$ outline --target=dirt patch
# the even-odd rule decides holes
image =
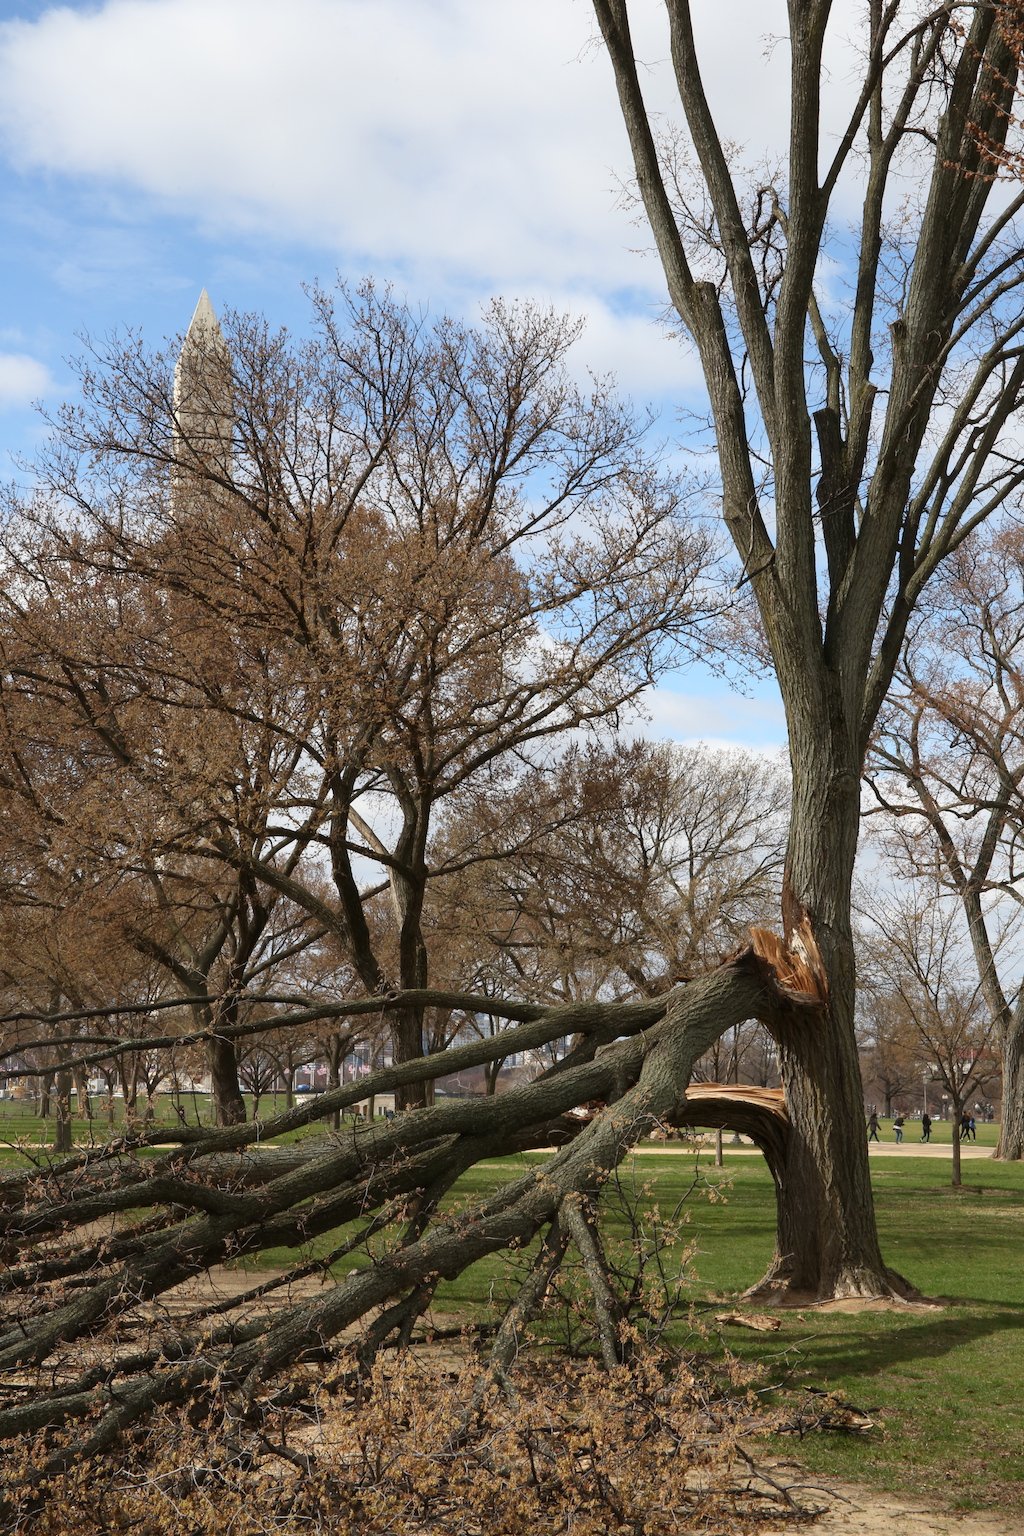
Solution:
[[[264,1286],[274,1287],[252,1303],[259,1310],[276,1310],[300,1300],[314,1297],[336,1284],[332,1277],[319,1275],[309,1276],[280,1285],[273,1284],[280,1279],[280,1271],[215,1265],[164,1293],[159,1302],[160,1311],[178,1312],[239,1297]]]
[[[770,1315],[814,1313],[841,1313],[854,1314],[880,1312],[917,1313],[929,1315],[944,1311],[956,1303],[946,1298],[854,1297],[820,1300],[811,1292],[786,1292],[777,1294],[756,1292],[753,1298],[759,1307],[770,1309]],[[727,1295],[721,1295],[711,1299],[724,1306],[733,1300]],[[739,1326],[757,1327],[756,1323],[740,1322]],[[719,1323],[736,1320],[718,1317]],[[745,1314],[737,1312],[736,1318],[743,1318]]]
[[[952,1147],[945,1143],[922,1143],[917,1140],[899,1144],[892,1142],[868,1142],[869,1157],[876,1157],[944,1159],[952,1163]],[[715,1142],[713,1136],[696,1136],[683,1141],[667,1141],[654,1145],[635,1146],[632,1150],[634,1155],[669,1155],[694,1157],[699,1154],[703,1158],[714,1152]],[[763,1153],[746,1138],[738,1145],[727,1138],[723,1145],[723,1155],[727,1162],[730,1157],[763,1157]],[[987,1144],[961,1144],[961,1161],[994,1159],[995,1148]]]
[[[800,1303],[796,1303],[797,1310],[852,1314],[872,1312],[929,1313],[942,1312],[948,1304],[935,1299],[904,1300],[897,1298],[852,1297]]]
[[[880,1494],[854,1485],[830,1483],[793,1489],[793,1494],[806,1504],[828,1504],[828,1511],[806,1529],[824,1536],[922,1536],[1022,1536],[1021,1517],[987,1513],[942,1513],[911,1500]],[[768,1526],[763,1536],[794,1536],[791,1526]],[[797,1468],[790,1468],[790,1480],[797,1481]]]

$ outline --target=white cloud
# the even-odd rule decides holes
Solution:
[[[713,695],[703,692],[691,692],[664,683],[643,696],[645,718],[637,722],[635,733],[649,738],[720,747],[742,748],[775,753],[786,744],[786,732],[783,708],[777,695],[773,698],[767,689],[755,697],[723,690]]]
[[[186,210],[210,226],[263,229],[359,254],[376,267],[412,258],[466,272],[488,269],[498,285],[511,274],[540,274],[556,252],[558,273],[569,280],[594,259],[593,237],[611,213],[611,163],[622,160],[621,131],[607,110],[608,82],[592,64],[576,62],[592,24],[582,6],[472,4],[467,0],[427,6],[400,0],[162,0],[112,0],[96,9],[47,11],[37,22],[10,22],[0,32],[1,120],[11,152],[22,165],[120,181]],[[624,249],[629,227],[623,217],[620,251],[602,264],[625,279],[634,262]]]
[[[403,295],[466,315],[484,294],[530,297],[586,317],[587,327],[571,366],[614,374],[621,389],[639,400],[681,401],[704,390],[693,353],[653,324],[666,298],[660,263],[638,255],[652,237],[616,200],[631,159],[590,0],[234,0],[80,0],[48,6],[14,0],[0,25],[0,151],[27,176],[61,176],[72,193],[68,225],[38,232],[53,253],[49,274],[58,287],[92,303],[115,291],[133,315],[151,289],[191,284],[160,214],[205,238],[197,264],[219,303],[231,298],[231,259],[265,273],[288,266],[280,286],[293,287],[299,263],[306,274],[391,277]],[[750,163],[780,155],[788,132],[788,51],[784,43],[766,57],[767,38],[787,32],[784,0],[696,0],[695,23],[709,92],[726,140],[743,146]],[[630,0],[642,83],[657,122],[678,116],[662,0]],[[850,92],[851,54],[841,13],[831,36],[832,85],[824,102],[826,143],[836,136]],[[45,370],[9,364],[0,403],[44,390]]]
[[[0,353],[0,410],[27,405],[47,392],[52,383],[50,373],[44,364],[31,356],[21,353]]]
[[[649,242],[614,205],[616,180],[630,164],[607,59],[591,43],[597,27],[587,0],[288,0],[110,0],[83,10],[64,6],[0,26],[0,130],[16,163],[134,188],[222,234],[243,229],[316,244],[376,270],[410,270],[420,291],[435,291],[438,272],[447,284],[484,281],[492,290],[530,281],[589,291],[638,284],[659,300],[663,288],[657,263],[639,261],[632,247]],[[750,159],[780,150],[786,134],[786,49],[764,58],[764,36],[786,31],[782,0],[732,0],[729,6],[698,5],[697,24],[707,57],[709,93],[722,107],[725,137],[748,144]],[[636,7],[635,43],[654,110],[672,108],[663,8],[648,0]],[[846,90],[836,87],[826,101],[829,132],[839,125]],[[837,32],[836,56],[848,56]]]

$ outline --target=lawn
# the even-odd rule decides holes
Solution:
[[[964,1164],[964,1188],[951,1189],[947,1161],[912,1157],[874,1158],[871,1164],[883,1253],[928,1298],[942,1299],[942,1309],[844,1313],[824,1308],[780,1313],[781,1330],[765,1335],[723,1328],[723,1343],[743,1359],[760,1362],[795,1401],[804,1387],[831,1390],[870,1414],[877,1427],[867,1435],[808,1436],[792,1449],[815,1471],[969,1508],[995,1505],[1024,1512],[1024,1445],[1020,1432],[1020,1385],[1024,1374],[1024,1166],[975,1160]],[[698,1239],[691,1295],[709,1318],[764,1270],[773,1246],[774,1200],[768,1171],[758,1159],[728,1156],[724,1170],[705,1169],[718,1199],[693,1203],[692,1225]],[[634,1160],[657,1189],[663,1207],[692,1174],[679,1157],[644,1155]]]
[[[56,1128],[53,1117],[44,1120],[37,1114],[38,1100],[0,1100],[0,1146],[23,1143],[30,1147],[44,1147],[52,1145]],[[187,1124],[213,1125],[213,1100],[208,1094],[183,1093],[177,1099],[171,1094],[156,1094],[153,1106],[153,1124],[170,1126],[178,1123],[177,1106],[179,1102]],[[103,1141],[110,1135],[111,1123],[106,1097],[94,1096],[92,1121],[76,1112],[72,1114],[72,1132],[74,1143],[80,1145]],[[265,1120],[288,1107],[284,1093],[262,1095],[259,1105],[261,1117]],[[113,1128],[118,1132],[124,1125],[124,1100],[117,1097],[113,1102]],[[252,1116],[253,1098],[247,1093],[244,1097],[248,1116]],[[138,1110],[140,1117],[145,1108],[145,1100],[140,1096]],[[306,1095],[297,1094],[294,1102],[304,1102]],[[321,1124],[313,1129],[323,1132]]]
[[[965,1508],[996,1506],[1024,1513],[1024,1443],[1020,1434],[1020,1387],[1024,1372],[1024,1166],[973,1158],[963,1164],[963,1188],[950,1188],[950,1160],[913,1155],[919,1129],[911,1123],[902,1153],[870,1160],[882,1243],[887,1260],[941,1307],[849,1313],[817,1308],[780,1312],[780,1331],[762,1334],[715,1324],[714,1317],[764,1271],[773,1249],[774,1197],[770,1176],[760,1158],[725,1151],[725,1168],[716,1170],[709,1154],[650,1147],[625,1163],[620,1180],[642,1206],[669,1212],[685,1197],[686,1240],[693,1250],[684,1296],[709,1332],[701,1348],[730,1352],[763,1368],[778,1400],[799,1408],[807,1388],[836,1393],[869,1414],[876,1426],[866,1435],[813,1435],[783,1444],[814,1471]],[[516,1263],[501,1253],[438,1290],[438,1314],[477,1319],[509,1293],[516,1282]],[[453,1199],[468,1200],[521,1173],[527,1158],[479,1165],[460,1181]],[[38,1141],[40,1124],[28,1110],[6,1103],[0,1116],[0,1139]],[[692,1316],[680,1309],[678,1339],[692,1341]],[[261,1254],[262,1266],[295,1262],[284,1250]],[[621,1218],[608,1212],[608,1241],[623,1233]],[[978,1143],[994,1145],[996,1127],[978,1125]],[[336,1245],[339,1234],[330,1234],[312,1246],[323,1254]],[[948,1143],[952,1127],[938,1123],[932,1139]],[[157,1112],[169,1120],[174,1109],[168,1100]]]

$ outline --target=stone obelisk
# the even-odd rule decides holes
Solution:
[[[177,463],[176,500],[201,498],[203,487],[230,479],[233,416],[230,353],[207,291],[203,288],[186,334],[175,369],[173,394],[175,454]]]

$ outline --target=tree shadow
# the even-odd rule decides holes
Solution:
[[[928,1298],[941,1301],[943,1310],[932,1315],[916,1317],[898,1313],[886,1313],[894,1324],[867,1333],[858,1329],[839,1329],[815,1334],[813,1338],[790,1341],[775,1335],[780,1350],[799,1350],[818,1367],[840,1374],[869,1375],[885,1372],[926,1359],[933,1360],[1000,1332],[1024,1329],[1024,1304],[1002,1304],[995,1310],[991,1302],[962,1297],[950,1302],[943,1298]],[[985,1308],[984,1313],[950,1310],[975,1306]]]

